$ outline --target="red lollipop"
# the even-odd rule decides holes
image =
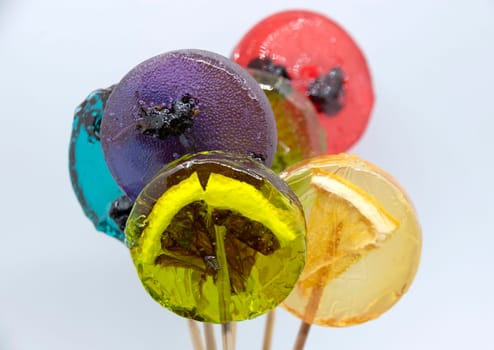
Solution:
[[[328,153],[339,153],[347,150],[360,138],[368,123],[374,100],[374,96],[370,73],[363,53],[348,33],[337,24],[321,14],[304,10],[291,10],[277,13],[257,23],[241,40],[233,51],[233,60],[242,66],[267,70],[289,78],[295,88],[309,97],[319,113],[319,121],[326,131]]]

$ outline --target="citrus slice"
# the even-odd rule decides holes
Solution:
[[[305,223],[301,205],[288,186],[266,167],[259,162],[249,158],[218,152],[207,152],[181,158],[159,173],[139,196],[127,222],[126,235],[138,274],[145,288],[156,301],[179,315],[197,320],[218,323],[248,319],[258,316],[277,306],[290,292],[299,277],[305,262]]]
[[[249,69],[249,73],[255,78],[266,95],[271,105],[275,117],[278,136],[277,149],[271,169],[278,173],[287,167],[294,164],[299,161],[319,155],[326,154],[326,142],[324,132],[317,118],[317,113],[308,98],[293,88],[288,80],[276,75],[261,70]]]
[[[411,205],[401,191],[384,172],[354,156],[328,155],[298,164],[280,175],[293,187],[303,204],[308,227],[307,242],[307,263],[295,289],[284,302],[285,307],[306,322],[332,326],[342,326],[360,323],[376,317],[391,307],[409,286],[417,268],[420,249],[420,231]]]
[[[399,221],[386,211],[375,198],[343,178],[330,172],[319,169],[312,169],[312,175],[311,183],[315,187],[317,194],[323,198],[327,196],[334,203],[323,202],[320,207],[317,214],[313,213],[312,215],[323,214],[327,214],[331,215],[333,210],[338,211],[339,216],[334,217],[335,221],[339,220],[343,223],[352,223],[345,228],[337,227],[333,226],[333,233],[341,235],[340,244],[344,250],[352,250],[359,249],[384,240],[386,236],[392,233],[399,225]],[[336,224],[333,220],[332,225]]]
[[[311,183],[315,196],[314,202],[308,222],[308,229],[311,233],[308,237],[308,246],[312,255],[306,266],[299,282],[312,287],[314,282],[320,279],[334,278],[356,262],[368,251],[377,248],[378,244],[398,228],[399,224],[398,220],[392,216],[378,203],[376,199],[336,174],[319,169],[311,169]],[[321,269],[326,268],[332,264],[336,265],[328,271],[321,273]]]

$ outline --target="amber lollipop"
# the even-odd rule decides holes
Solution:
[[[298,163],[281,173],[281,177],[289,184],[302,202],[308,227],[307,240],[307,262],[301,276],[292,292],[282,306],[303,321],[294,349],[303,349],[311,324],[339,327],[359,324],[376,318],[392,307],[410,287],[418,267],[421,249],[421,232],[413,206],[404,191],[393,178],[382,170],[356,156],[342,154],[322,156]]]

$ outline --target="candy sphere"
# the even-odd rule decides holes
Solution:
[[[91,220],[96,229],[120,240],[124,240],[123,229],[132,204],[115,182],[106,164],[100,142],[100,125],[106,103],[113,88],[95,90],[77,107],[74,118],[69,150],[69,164],[70,176],[73,188],[86,216]]]
[[[347,326],[361,323],[376,318],[394,305],[410,287],[418,267],[421,249],[421,231],[412,205],[400,186],[387,174],[375,166],[356,157],[341,154],[319,157],[299,163],[283,172],[281,176],[292,188],[302,202],[308,227],[307,240],[307,262],[303,272],[293,291],[283,304],[285,308],[306,322],[329,326]]]
[[[157,302],[179,315],[201,321],[220,323],[254,318],[276,307],[291,291],[303,268],[305,260],[305,221],[300,203],[288,186],[269,169],[260,162],[247,157],[216,152],[206,152],[194,155],[188,155],[170,164],[149,183],[138,197],[127,223],[126,233],[137,272],[144,287]]]
[[[278,137],[277,149],[272,167],[275,172],[279,172],[288,166],[305,159],[326,153],[326,144],[324,134],[320,124],[317,119],[317,113],[309,100],[303,95],[293,88],[288,80],[279,76],[265,71],[253,69],[247,70],[258,82],[269,100],[275,117],[277,127]]]
[[[107,163],[116,181],[131,199],[135,199],[141,190],[163,166],[185,154],[211,150],[221,150],[244,155],[250,155],[262,160],[267,166],[271,166],[276,148],[276,126],[269,102],[256,81],[242,68],[228,59],[215,53],[198,50],[179,50],[156,56],[140,64],[129,72],[114,89],[107,103],[101,127],[102,144]]]
[[[296,89],[310,98],[319,113],[319,121],[326,131],[328,153],[337,153],[347,150],[360,138],[367,125],[373,105],[374,97],[370,73],[363,53],[348,33],[336,23],[322,14],[303,10],[291,10],[277,13],[259,22],[242,38],[233,51],[232,58],[242,66],[266,70],[288,78]]]

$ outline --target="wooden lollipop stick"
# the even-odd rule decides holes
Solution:
[[[268,313],[267,316],[266,320],[264,337],[263,344],[263,350],[270,350],[271,348],[272,339],[274,326],[275,316],[275,311],[274,309]]]
[[[199,327],[196,321],[190,319],[188,320],[187,321],[188,325],[194,350],[204,350]]]
[[[236,347],[236,343],[237,329],[237,322],[232,322],[232,336],[233,340],[232,341],[233,345],[233,349],[237,348]]]
[[[232,323],[233,322],[222,323],[222,332],[223,350],[234,350],[233,340]]]
[[[204,323],[204,329],[206,345],[206,350],[217,350],[215,338],[213,325],[210,323]]]
[[[293,349],[296,350],[303,350],[311,327],[311,324],[302,321],[301,325],[300,326],[296,341]]]
[[[296,341],[294,346],[294,350],[303,350],[310,330],[312,322],[316,317],[319,306],[322,299],[325,287],[325,283],[322,281],[327,281],[330,275],[331,271],[331,265],[324,267],[320,269],[319,283],[315,285],[312,289],[305,311],[304,319],[309,321],[310,323],[303,321],[300,326]],[[332,256],[329,253],[328,256]]]
[[[313,289],[308,302],[304,319],[309,320],[314,320],[322,297],[324,287],[319,285],[314,288]],[[298,333],[293,350],[303,350],[311,327],[311,323],[306,322],[302,320]]]

